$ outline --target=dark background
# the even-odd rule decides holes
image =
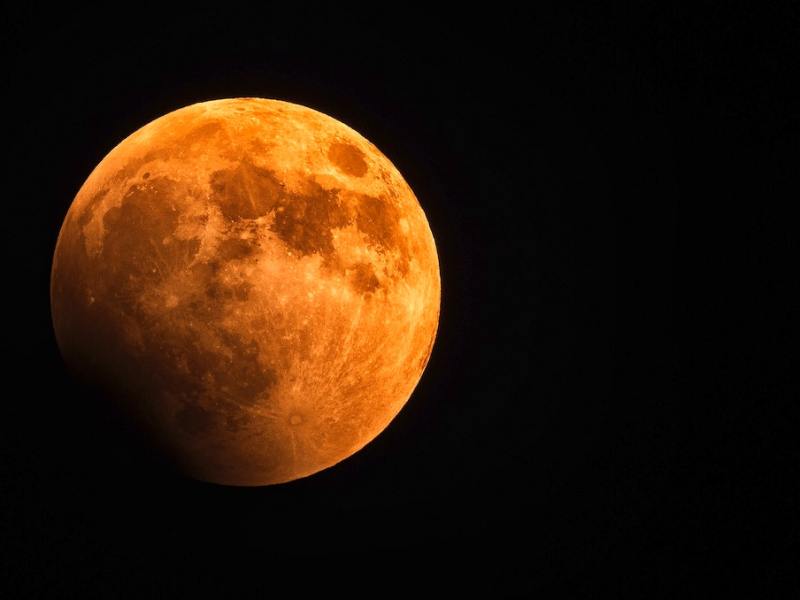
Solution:
[[[87,597],[316,593],[367,595],[477,592],[484,596],[549,591],[592,596],[624,592],[648,597],[669,588],[688,593],[701,578],[720,590],[737,589],[741,575],[752,575],[762,588],[794,582],[798,544],[798,413],[791,354],[776,360],[760,358],[762,349],[790,338],[767,318],[792,312],[784,293],[794,285],[771,268],[769,254],[797,251],[791,225],[773,203],[790,198],[791,166],[797,162],[798,105],[791,65],[797,63],[800,15],[796,8],[757,14],[737,2],[680,13],[666,8],[548,8],[539,3],[536,13],[508,8],[441,15],[394,5],[369,10],[187,9],[169,14],[161,4],[120,8],[14,9],[3,14],[4,217],[2,223],[7,384],[1,414],[2,584],[16,596]],[[182,479],[141,448],[96,394],[72,380],[62,366],[49,321],[49,267],[60,224],[80,185],[105,154],[129,133],[164,113],[197,101],[236,96],[278,98],[313,107],[352,126],[380,148],[401,171],[421,201],[437,242],[443,285],[441,326],[430,364],[409,403],[385,432],[354,457],[311,478],[268,488],[228,488]],[[754,364],[766,372],[760,379],[743,374]],[[746,558],[755,549],[767,567]]]

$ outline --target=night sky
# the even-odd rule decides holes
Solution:
[[[767,586],[784,584],[796,571],[799,444],[787,439],[800,421],[790,359],[762,360],[756,350],[781,338],[760,315],[789,312],[788,302],[765,302],[765,293],[782,297],[784,284],[765,273],[760,244],[739,225],[785,227],[769,244],[780,253],[797,251],[792,232],[764,202],[784,195],[797,154],[798,101],[783,70],[798,57],[797,9],[756,16],[741,8],[680,14],[672,10],[544,7],[534,13],[516,9],[436,15],[396,5],[355,12],[311,8],[166,12],[162,6],[10,10],[2,16],[6,214],[2,221],[7,387],[0,417],[0,585],[17,597],[103,597],[310,593],[369,595],[477,592],[485,596],[560,591],[571,596],[687,590],[701,577],[720,590],[736,589],[734,574],[754,571],[744,552],[757,546],[771,567],[754,573]],[[439,252],[442,282],[441,322],[432,357],[411,400],[383,434],[344,463],[303,480],[266,488],[229,488],[184,479],[141,446],[100,395],[73,380],[62,364],[50,322],[49,273],[58,230],[74,195],[94,167],[126,135],[171,110],[199,101],[238,96],[275,98],[310,106],[353,127],[385,153],[412,187],[427,215]],[[766,499],[781,526],[753,520]],[[746,379],[742,373],[753,364],[767,369],[766,379]],[[751,286],[736,278],[747,270],[761,278]],[[750,335],[761,336],[759,344],[736,349]],[[768,471],[759,461],[774,454]]]

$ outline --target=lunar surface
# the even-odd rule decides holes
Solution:
[[[373,144],[339,121],[306,107],[274,100],[243,98],[200,103],[172,112],[144,126],[115,147],[98,165],[80,189],[67,214],[57,242],[51,276],[51,306],[56,337],[64,359],[78,373],[101,386],[189,476],[228,485],[263,485],[289,481],[325,469],[358,451],[385,428],[410,398],[431,353],[439,319],[440,277],[434,239],[420,204],[396,168]]]

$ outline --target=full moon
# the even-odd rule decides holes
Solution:
[[[51,305],[56,340],[67,365],[100,387],[190,477],[221,484],[252,486],[286,482],[324,470],[358,451],[383,431],[408,400],[427,364],[438,329],[441,278],[434,240],[422,208],[401,174],[374,145],[345,124],[307,107],[275,100],[240,98],[197,103],[158,118],[127,137],[100,162],[77,193],[61,227],[52,264]]]

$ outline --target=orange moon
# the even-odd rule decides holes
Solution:
[[[275,100],[242,98],[196,103],[156,119],[122,141],[94,169],[71,204],[58,237],[51,273],[51,306],[56,339],[67,365],[104,388],[173,462],[194,478],[227,485],[266,485],[298,479],[329,467],[360,450],[386,427],[406,403],[425,369],[437,332],[440,302],[440,272],[434,240],[421,205],[399,172],[373,144],[344,124],[311,108]]]

